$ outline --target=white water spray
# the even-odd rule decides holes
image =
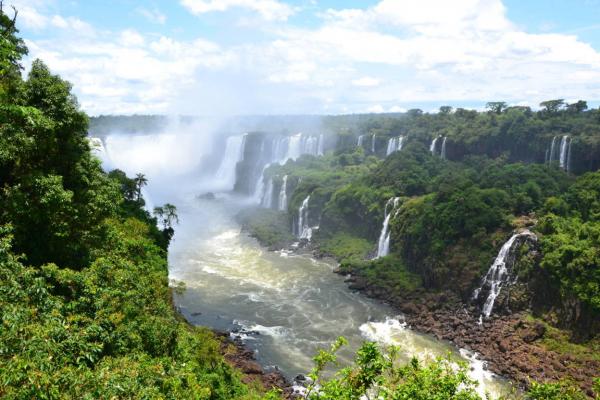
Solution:
[[[231,136],[227,138],[226,147],[224,155],[220,166],[216,174],[217,179],[222,183],[225,188],[229,190],[233,189],[236,181],[236,169],[237,163],[243,160],[245,143],[247,134],[239,136]]]
[[[444,137],[443,139],[441,151],[441,157],[442,159],[446,159],[446,147],[447,137]]]
[[[438,142],[439,137],[437,137],[433,139],[430,145],[430,152],[433,154],[435,154],[436,146],[437,140]]]
[[[310,196],[309,194],[303,201],[299,209],[298,216],[298,230],[297,234],[300,239],[306,239],[310,241],[312,237],[312,229],[309,224],[309,212],[308,208],[309,204]]]
[[[365,135],[360,135],[357,140],[357,147],[361,147],[363,146],[364,138]]]
[[[566,135],[561,137],[559,156],[560,154],[559,163],[560,168],[566,170],[567,168],[567,158],[568,148],[569,136]]]
[[[279,195],[278,210],[281,211],[286,211],[287,209],[287,185],[288,175],[283,176],[283,180]]]
[[[503,245],[493,263],[484,277],[480,287],[475,290],[472,297],[474,300],[478,299],[483,289],[487,285],[490,287],[488,296],[482,308],[482,314],[486,319],[490,316],[496,299],[500,293],[503,286],[509,280],[511,271],[509,269],[509,258],[514,247],[515,242],[520,238],[527,237],[538,238],[531,232],[525,229],[525,231],[515,234]]]
[[[390,240],[391,233],[389,227],[390,220],[392,216],[393,211],[397,206],[399,201],[399,197],[393,197],[388,200],[385,206],[384,215],[384,220],[378,243],[378,249],[377,253],[376,258],[387,256],[389,254]]]
[[[399,151],[402,149],[404,139],[403,135],[398,137],[390,138],[388,142],[388,144],[386,152],[386,156],[388,156],[394,152]]]

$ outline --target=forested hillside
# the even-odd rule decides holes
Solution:
[[[209,330],[189,326],[173,311],[168,284],[166,251],[172,231],[169,226],[159,232],[155,219],[146,212],[135,182],[118,171],[108,174],[102,171],[99,160],[91,155],[87,137],[88,118],[79,108],[69,83],[52,74],[43,62],[35,60],[26,79],[22,79],[20,60],[28,51],[18,36],[14,19],[0,12],[1,39],[0,65],[0,397],[20,399],[91,398],[204,398],[208,399],[255,398],[254,391],[240,382],[240,374],[225,362],[220,351],[221,344]]]
[[[551,116],[544,110],[533,114],[521,109],[466,113],[482,124],[477,130],[472,124],[462,132],[457,126],[465,111],[435,115],[379,116],[366,121],[349,118],[354,123],[389,127],[359,138],[356,133],[339,126],[334,149],[323,157],[303,156],[297,160],[269,167],[264,173],[267,200],[261,204],[271,209],[244,215],[244,221],[254,235],[270,246],[282,246],[281,236],[269,233],[284,226],[310,248],[323,255],[331,255],[341,261],[340,272],[353,274],[350,286],[396,305],[408,314],[431,315],[442,309],[453,315],[468,306],[470,325],[477,327],[477,319],[481,314],[484,328],[492,331],[498,321],[534,320],[539,332],[532,340],[557,355],[571,356],[576,352],[580,366],[571,371],[551,367],[538,375],[556,378],[573,373],[583,387],[591,388],[591,375],[600,375],[600,255],[599,250],[600,172],[587,172],[577,175],[556,157],[540,160],[514,160],[528,142],[553,144],[546,125],[563,126],[561,134],[580,126],[582,134],[576,138],[589,144],[578,153],[592,159],[599,157],[592,144],[599,140],[596,110],[585,112],[569,107]],[[503,280],[492,283],[483,279],[501,248],[514,233],[520,238],[508,251]],[[432,333],[467,345],[478,338],[457,338],[451,328],[429,321],[424,328]],[[511,143],[501,151],[482,150],[460,155],[456,149],[493,143],[495,149]],[[516,116],[522,115],[519,126],[507,131],[500,128]],[[527,374],[506,367],[504,373],[526,381]],[[514,131],[539,126],[528,140]],[[448,143],[432,142],[442,130],[448,133]],[[484,304],[493,290],[490,316],[486,316]],[[390,149],[393,137],[403,137],[400,146]],[[283,213],[279,201],[283,196],[289,200]],[[501,356],[496,344],[490,343],[495,348],[488,356]],[[419,133],[418,123],[429,127]],[[332,117],[330,121],[340,121],[344,117]],[[432,125],[437,125],[434,135],[429,129]],[[455,331],[463,325],[453,322]],[[493,122],[499,122],[495,135]]]

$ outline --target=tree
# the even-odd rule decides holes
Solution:
[[[580,113],[588,109],[588,106],[586,101],[580,100],[575,103],[569,104],[567,106],[567,111],[575,113]]]
[[[441,106],[439,109],[439,113],[442,115],[448,115],[452,113],[453,108],[450,106]]]
[[[163,207],[164,212],[164,216],[166,223],[166,227],[171,228],[172,228],[173,222],[179,223],[179,219],[177,214],[177,210],[175,206],[169,203],[166,203]]]
[[[496,114],[500,114],[507,109],[507,103],[505,102],[489,102],[485,104],[488,111]]]
[[[557,99],[555,100],[550,100],[542,102],[539,104],[542,108],[543,106],[543,111],[549,114],[554,114],[558,112],[565,105],[564,100],[565,99]]]
[[[136,199],[139,203],[142,198],[142,196],[141,192],[142,188],[148,184],[148,181],[144,174],[140,173],[137,173],[134,179],[136,189],[136,193],[137,197]]]
[[[160,221],[163,226],[163,230],[172,230],[173,222],[179,223],[179,218],[178,218],[176,206],[169,203],[167,203],[161,207],[155,207],[153,211],[154,216]]]

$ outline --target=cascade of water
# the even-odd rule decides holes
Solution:
[[[223,159],[217,171],[216,176],[227,188],[232,189],[234,188],[236,177],[236,166],[238,162],[243,161],[244,153],[244,148],[247,134],[239,136],[231,136],[227,138],[226,147]]]
[[[310,198],[309,194],[303,201],[299,209],[298,216],[298,223],[297,230],[298,228],[297,234],[300,239],[306,239],[310,241],[312,237],[312,229],[309,224],[309,212],[308,207]]]
[[[439,137],[435,137],[432,141],[430,147],[430,152],[433,154],[435,154],[436,147],[436,143],[437,143]]]
[[[552,141],[550,149],[549,160],[548,164],[551,165],[554,160],[555,149],[556,139],[558,137],[554,136]]]
[[[323,156],[324,154],[324,136],[322,133],[319,137],[318,142],[317,155],[319,156]]]
[[[357,147],[361,147],[363,146],[364,138],[365,135],[360,135],[358,138],[357,143]]]
[[[474,291],[472,298],[476,300],[485,286],[490,285],[489,293],[482,308],[482,316],[488,318],[491,314],[495,301],[504,285],[510,277],[510,273],[508,264],[511,253],[515,243],[518,239],[528,236],[533,238],[537,238],[532,232],[526,230],[522,232],[515,234],[503,245],[493,263],[484,277],[481,286]]]
[[[269,178],[265,187],[262,199],[261,200],[261,206],[265,208],[271,208],[272,206],[273,192],[273,182],[272,178]]]
[[[559,161],[559,165],[561,169],[566,169],[567,151],[568,146],[569,136],[566,135],[561,137],[559,156],[560,155]]]
[[[388,142],[388,144],[386,152],[386,156],[388,156],[394,152],[396,147],[396,142],[397,138],[390,138]]]
[[[378,243],[378,248],[376,258],[384,257],[389,254],[390,238],[391,233],[389,229],[389,223],[392,216],[393,210],[397,207],[399,199],[398,197],[394,197],[389,199],[385,206],[384,215],[384,220]]]
[[[402,149],[404,139],[403,135],[398,137],[390,138],[388,142],[388,144],[386,152],[386,156],[388,156],[394,152],[399,151]]]
[[[263,168],[259,178],[255,186],[254,194],[254,198],[258,203],[262,205],[263,195],[264,197],[265,183],[264,174],[266,170],[272,164],[268,163]]]
[[[371,152],[374,153],[375,153],[375,134],[373,134],[371,138],[372,138],[371,141]]]
[[[279,195],[278,210],[282,211],[286,211],[287,209],[287,183],[288,175],[283,176],[283,180]]]
[[[302,139],[302,134],[298,133],[300,134],[293,135],[289,137],[289,141],[288,145],[287,152],[284,159],[282,160],[284,163],[289,159],[296,160],[302,153],[303,142]]]
[[[401,137],[398,137],[397,147],[396,151],[401,151],[403,146],[404,140],[404,136],[399,136]]]
[[[442,143],[441,153],[441,157],[442,159],[446,159],[446,145],[447,137],[444,137]]]

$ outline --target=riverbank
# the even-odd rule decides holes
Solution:
[[[346,280],[350,289],[358,291],[369,297],[385,302],[404,314],[406,321],[413,329],[430,334],[441,340],[447,340],[457,347],[477,352],[487,363],[489,370],[515,382],[524,389],[528,388],[533,380],[539,382],[570,380],[585,391],[588,396],[594,396],[592,389],[594,377],[600,376],[600,360],[594,358],[593,354],[589,354],[589,358],[582,358],[583,353],[576,356],[549,350],[545,345],[544,340],[553,329],[541,321],[533,319],[527,312],[494,317],[479,324],[479,316],[473,308],[467,307],[451,292],[437,293],[416,292],[405,296],[390,292],[380,287],[369,284],[365,278],[350,271],[340,271],[336,272],[348,275]]]
[[[272,390],[278,390],[281,394],[283,399],[294,399],[293,386],[280,371],[267,371],[257,362],[253,351],[246,346],[240,338],[232,337],[231,332],[214,331],[215,335],[221,340],[221,347],[220,349],[226,361],[234,368],[243,373],[242,382],[248,385],[253,386],[257,384],[261,385],[265,392]]]
[[[600,355],[593,348],[570,343],[567,337],[568,333],[554,328],[524,312],[502,316],[495,316],[479,325],[479,314],[476,310],[467,306],[452,292],[433,293],[420,289],[414,290],[403,285],[395,290],[372,282],[358,271],[336,269],[337,273],[347,276],[346,282],[350,289],[391,306],[403,314],[411,328],[451,343],[458,348],[477,352],[486,363],[489,370],[496,374],[514,382],[523,389],[530,387],[532,381],[549,382],[564,380],[570,381],[585,391],[588,396],[593,396],[594,377],[600,376]],[[308,253],[319,259],[330,255],[323,252],[317,244],[306,242],[299,246],[293,246],[290,241],[275,244],[264,240],[265,233],[256,229],[257,222],[253,219],[245,216],[242,224],[244,229],[270,250],[281,247],[304,254]]]

